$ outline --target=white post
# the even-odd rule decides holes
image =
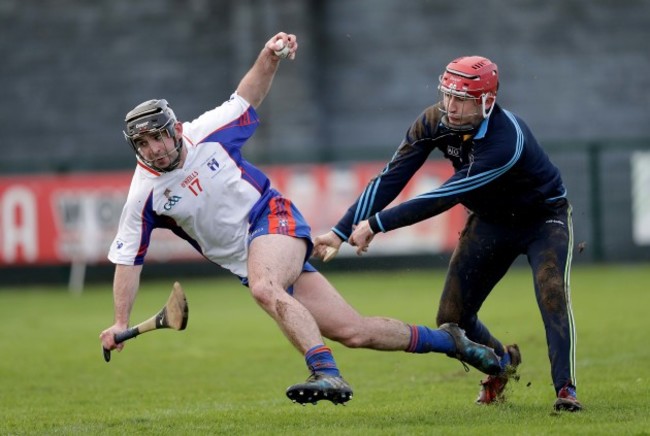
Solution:
[[[100,242],[100,231],[97,220],[96,193],[88,192],[81,197],[81,207],[79,224],[77,230],[78,241],[75,248],[75,253],[72,260],[69,281],[69,289],[71,293],[77,294],[81,294],[84,288],[87,265],[96,261]]]

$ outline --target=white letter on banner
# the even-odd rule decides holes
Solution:
[[[16,262],[18,255],[18,250],[21,246],[25,262],[35,262],[38,256],[37,217],[37,213],[36,202],[32,191],[26,188],[18,186],[9,188],[5,193],[2,203],[0,202],[2,218],[0,221],[2,224],[2,250],[4,261],[9,264]]]

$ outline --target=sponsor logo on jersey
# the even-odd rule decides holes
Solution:
[[[220,166],[218,162],[215,158],[212,158],[211,160],[207,162],[207,166],[213,171],[216,171],[219,167]]]
[[[116,246],[118,250],[122,248],[124,244],[121,240],[117,240],[119,241],[116,241]]]
[[[565,224],[563,221],[555,219],[549,219],[544,222],[547,224],[557,224],[561,226],[564,226]]]
[[[175,195],[171,195],[168,199],[168,201],[164,204],[163,208],[168,211],[172,209],[182,198],[182,197]]]
[[[163,208],[168,211],[172,209],[172,207],[176,205],[182,198],[182,197],[176,195],[172,195],[171,191],[168,187],[164,192],[163,195],[169,200],[164,204]]]
[[[461,152],[460,148],[448,145],[447,148],[447,154],[454,157],[460,157]]]

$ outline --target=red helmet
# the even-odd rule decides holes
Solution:
[[[439,88],[441,92],[450,93],[462,97],[468,97],[479,98],[490,93],[496,95],[498,87],[498,70],[497,65],[485,57],[477,56],[464,56],[456,59],[450,62],[447,66],[444,73],[439,77]]]

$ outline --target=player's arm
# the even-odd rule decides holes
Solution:
[[[418,196],[389,209],[380,212],[368,218],[368,224],[373,233],[386,232],[398,228],[408,226],[440,214],[462,201],[463,193],[451,193],[446,191],[447,183],[453,182],[457,178],[455,177],[448,181],[438,189]]]
[[[135,299],[139,287],[142,265],[116,265],[113,286],[114,307],[115,315],[114,323],[125,328],[129,325],[129,318]]]
[[[385,232],[416,223],[439,214],[449,209],[460,201],[460,196],[454,195],[450,196],[432,191],[432,192],[413,198],[398,205],[375,214],[357,225],[348,240],[349,244],[357,248],[357,254],[360,255],[366,252],[375,235],[380,232]],[[445,183],[450,183],[463,175],[461,171]],[[444,185],[438,189],[443,189]]]
[[[417,170],[422,166],[431,150],[423,143],[412,144],[403,142],[395,155],[379,175],[370,180],[365,189],[340,220],[330,231],[314,238],[313,256],[327,261],[329,255],[328,250],[338,251],[343,242],[348,240],[357,224],[365,220],[370,216],[386,207],[402,190]]]
[[[108,350],[117,349],[122,350],[123,344],[116,345],[114,341],[114,335],[127,329],[130,315],[139,285],[142,267],[153,229],[159,226],[153,208],[153,190],[137,169],[134,174],[125,205],[122,212],[116,237],[109,250],[108,259],[116,265],[113,282],[114,320],[113,325],[101,332],[100,339],[104,348]]]
[[[396,198],[416,172],[420,169],[435,146],[436,127],[439,119],[436,108],[432,106],[426,109],[412,124],[407,131],[405,137],[393,157],[380,174],[371,180],[358,198],[332,230],[342,241],[348,240],[354,226],[383,209]]]
[[[114,317],[114,324],[110,327],[104,330],[100,335],[100,339],[104,348],[109,350],[116,349],[121,350],[124,344],[115,344],[114,335],[127,329],[129,324],[129,319],[137,293],[139,287],[142,265],[116,265],[113,283]]]
[[[250,70],[243,77],[237,88],[237,93],[257,109],[268,93],[280,63],[281,59],[275,52],[278,43],[281,39],[283,45],[289,47],[289,54],[287,58],[291,59],[295,58],[295,54],[298,47],[296,35],[280,32],[267,41]]]

